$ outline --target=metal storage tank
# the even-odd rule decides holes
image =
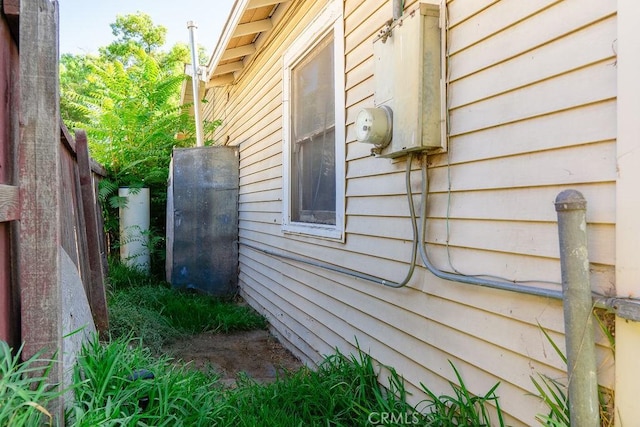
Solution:
[[[238,279],[238,198],[239,176],[239,153],[237,147],[225,147],[202,147],[174,149],[167,196],[167,240],[166,279],[176,288],[192,289],[216,296],[230,296],[236,294]]]

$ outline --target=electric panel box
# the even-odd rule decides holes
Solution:
[[[439,152],[445,149],[445,141],[442,137],[444,121],[441,109],[442,73],[440,17],[440,6],[435,4],[419,3],[416,7],[405,12],[403,16],[380,31],[373,44],[375,64],[375,91],[374,102],[376,107],[389,107],[392,112],[392,138],[387,146],[378,150],[379,157],[395,158],[414,151],[422,151]]]

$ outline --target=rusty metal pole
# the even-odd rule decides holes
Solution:
[[[571,425],[583,427],[598,427],[600,423],[593,320],[593,306],[589,274],[589,263],[587,245],[586,220],[586,201],[582,194],[575,190],[565,190],[556,196],[555,207],[557,212],[562,276],[565,333],[568,379],[568,390]]]

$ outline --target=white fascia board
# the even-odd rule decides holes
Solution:
[[[240,21],[241,18],[248,6],[250,0],[236,0],[232,8],[219,39],[207,65],[206,80],[207,82],[210,78],[212,73],[215,69],[220,61],[233,34]]]

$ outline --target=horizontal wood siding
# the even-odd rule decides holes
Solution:
[[[406,288],[396,289],[256,251],[245,244],[354,270],[399,282],[406,273],[411,252],[412,231],[405,186],[405,160],[372,159],[369,146],[356,142],[353,123],[360,108],[373,106],[373,37],[391,16],[391,2],[380,0],[346,0],[344,4],[347,139],[346,162],[346,238],[345,243],[282,233],[282,53],[320,11],[324,2],[295,1],[234,85],[208,90],[205,115],[224,121],[214,135],[218,142],[240,146],[240,281],[243,297],[268,317],[275,333],[302,359],[311,365],[338,346],[343,351],[355,351],[356,341],[380,363],[395,367],[405,378],[415,401],[421,400],[420,383],[428,384],[435,393],[450,393],[448,381],[457,381],[448,361],[454,362],[472,392],[484,393],[497,382],[508,425],[532,425],[541,409],[530,376],[541,372],[562,379],[565,367],[538,328],[542,325],[562,348],[564,343],[561,302],[439,280],[420,265]],[[448,20],[449,152],[430,156],[427,241],[432,261],[442,269],[505,277],[511,280],[538,280],[541,287],[559,289],[560,268],[554,200],[559,191],[575,187],[587,197],[589,247],[593,290],[611,293],[614,283],[616,89],[614,41],[616,37],[615,1],[594,0],[536,1],[528,2],[452,0],[447,3]],[[601,383],[612,388],[613,360],[602,336],[597,347]],[[411,184],[417,209],[420,205],[420,161],[414,160]],[[406,1],[408,9],[417,2]]]

